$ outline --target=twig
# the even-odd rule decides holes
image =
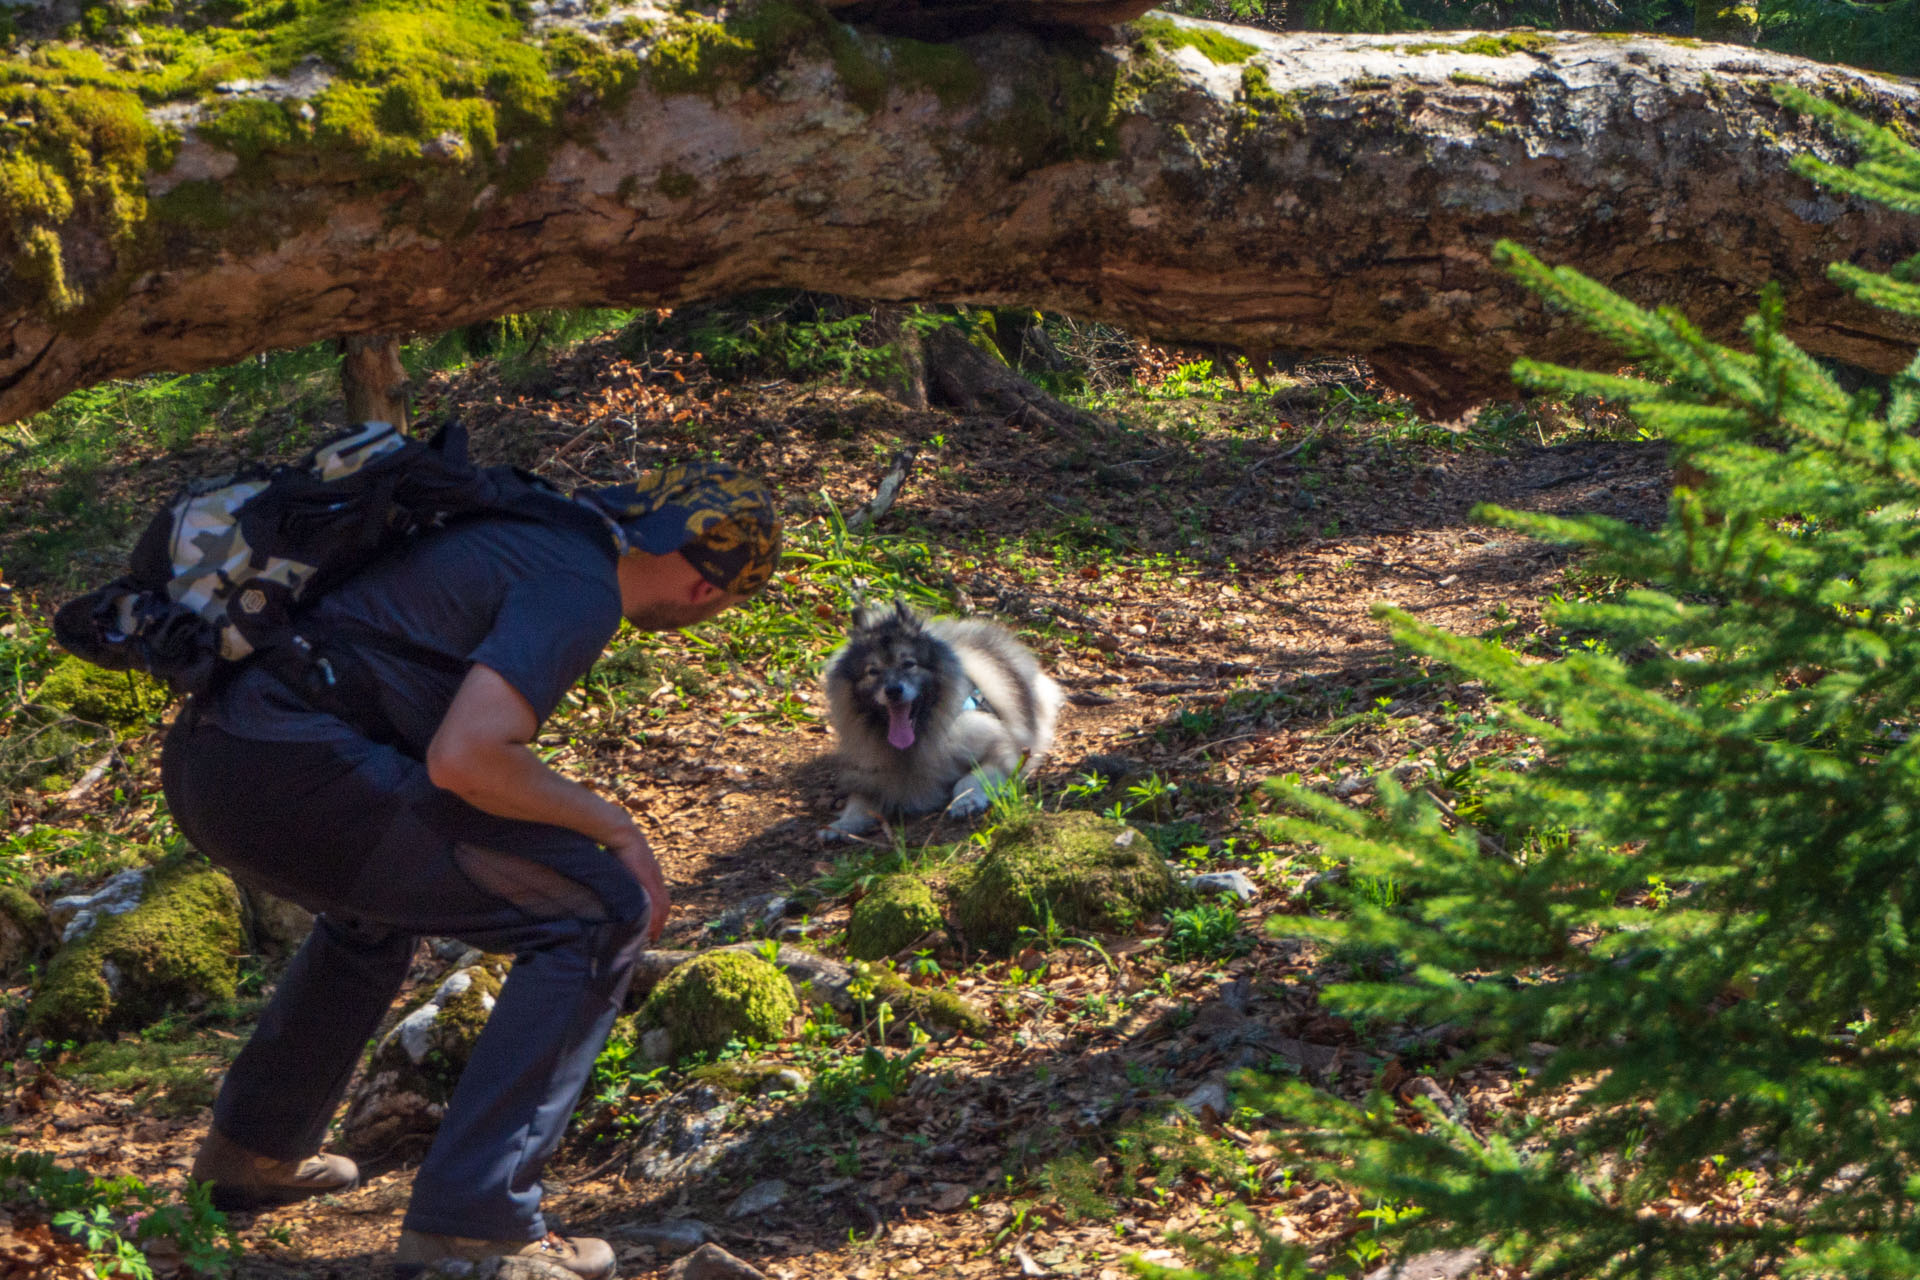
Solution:
[[[881,480],[873,498],[865,508],[847,519],[846,526],[851,531],[864,530],[879,520],[893,505],[917,457],[917,449],[910,446],[900,450],[894,457],[888,472]]]
[[[1514,865],[1518,865],[1518,860],[1499,842],[1476,827],[1475,832],[1483,851],[1494,855]],[[1442,813],[1459,826],[1463,821],[1452,806],[1430,788],[1423,788],[1423,792],[1439,809]]]
[[[118,751],[116,748],[90,767],[62,798],[62,804],[70,806],[76,804],[104,778],[118,757]]]
[[[583,1174],[574,1181],[581,1183],[589,1182],[603,1175],[616,1166],[632,1158],[632,1153],[623,1147],[613,1157]]]

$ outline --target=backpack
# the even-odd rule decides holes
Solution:
[[[366,690],[350,690],[351,645],[364,643],[449,668],[466,665],[404,638],[363,631],[322,633],[303,607],[407,539],[457,518],[490,515],[578,524],[604,531],[604,520],[530,474],[510,467],[475,468],[468,459],[465,428],[450,422],[424,443],[382,422],[368,422],[319,445],[293,465],[249,466],[229,475],[193,480],[156,512],[132,550],[127,574],[58,608],[54,620],[55,638],[68,652],[106,669],[147,671],[179,693],[206,694],[243,662],[260,662],[316,707],[349,713],[367,707]]]

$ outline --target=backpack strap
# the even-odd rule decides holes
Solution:
[[[288,640],[257,652],[248,662],[259,665],[307,705],[341,719],[373,741],[408,750],[400,732],[378,711],[380,690],[358,651],[369,649],[453,676],[464,677],[471,663],[402,636],[350,622],[321,622],[311,616],[297,621]],[[574,528],[617,563],[619,552],[605,518],[560,493],[538,477],[515,467],[487,468],[487,495],[471,510],[460,513],[458,521],[504,518]]]

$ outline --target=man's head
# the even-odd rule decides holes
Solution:
[[[633,483],[583,491],[575,496],[607,518],[621,546],[620,574],[623,612],[634,625],[649,630],[673,629],[695,624],[756,593],[769,579],[780,555],[780,525],[770,494],[760,482],[722,463],[695,463],[644,473]]]

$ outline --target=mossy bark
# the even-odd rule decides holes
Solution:
[[[229,877],[194,857],[182,857],[154,868],[153,880],[139,906],[127,914],[103,916],[92,932],[59,950],[35,990],[26,1021],[29,1032],[59,1039],[90,1039],[114,1031],[136,1029],[170,1012],[234,997],[238,957],[244,947],[239,895]]]
[[[96,50],[34,40],[0,65],[8,163],[0,171],[0,422],[105,378],[226,364],[249,352],[352,334],[447,330],[533,307],[674,305],[753,287],[789,286],[878,300],[1021,302],[1179,341],[1366,356],[1391,383],[1440,413],[1510,392],[1513,360],[1612,360],[1614,348],[1517,289],[1486,255],[1502,236],[1650,304],[1675,305],[1711,336],[1735,334],[1765,281],[1781,281],[1788,332],[1814,353],[1889,372],[1906,364],[1920,326],[1852,299],[1826,278],[1829,261],[1895,262],[1912,251],[1906,215],[1817,191],[1788,167],[1796,151],[1840,149],[1774,101],[1772,86],[1790,81],[1906,131],[1920,127],[1920,90],[1890,80],[1768,53],[1638,36],[1437,34],[1424,38],[1262,32],[1164,17],[1101,38],[1000,29],[938,44],[856,29],[779,0],[731,8],[725,18],[522,18],[478,0],[432,0],[405,10],[311,0],[304,47],[268,17],[265,0],[242,0],[242,18],[170,35],[184,50],[225,41],[223,57],[173,60],[115,42],[119,18]]]

